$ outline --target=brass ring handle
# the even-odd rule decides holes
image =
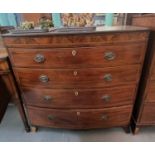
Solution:
[[[106,115],[102,115],[101,118],[101,120],[108,120],[108,116]]]
[[[40,81],[44,83],[48,82],[49,80],[48,76],[44,75],[40,75],[39,78]]]
[[[45,61],[45,59],[44,55],[40,54],[38,54],[34,57],[34,61],[38,63],[41,63]]]
[[[116,56],[114,52],[110,51],[109,52],[105,52],[104,57],[106,60],[111,60],[115,59]]]
[[[47,116],[48,120],[54,120],[55,118],[55,116],[51,115],[49,115]]]
[[[104,76],[104,80],[107,81],[112,81],[112,75],[110,74],[105,74]]]
[[[76,50],[72,50],[72,54],[74,57],[77,53],[77,51]]]
[[[109,95],[106,95],[102,96],[102,98],[105,102],[109,102],[111,100],[111,96]]]
[[[47,101],[52,100],[52,97],[48,95],[46,95],[42,98],[45,98],[43,99]]]

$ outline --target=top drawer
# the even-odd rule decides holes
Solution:
[[[96,33],[88,33],[80,32],[82,33],[77,32],[73,33],[58,33],[60,34],[52,33],[39,33],[33,34],[35,33],[25,34],[27,33],[21,34],[9,34],[3,35],[3,39],[6,46],[10,48],[11,47],[33,48],[54,47],[70,47],[81,46],[79,47],[86,46],[97,46],[101,45],[110,44],[127,43],[140,42],[146,43],[148,39],[149,32],[148,30],[144,30],[140,31],[136,29],[132,31],[132,28],[126,28],[129,29],[125,32],[124,30],[126,29],[124,26],[118,29],[117,27],[111,27],[104,31],[99,31]],[[110,29],[113,29],[112,32]]]
[[[9,51],[11,58],[12,64],[16,67],[24,67],[45,68],[80,68],[84,66],[85,67],[103,67],[130,64],[134,64],[141,63],[143,60],[145,49],[146,44],[129,44],[125,45],[101,46],[96,47],[68,48],[62,48],[40,49],[20,49],[10,48]]]

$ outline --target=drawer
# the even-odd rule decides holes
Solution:
[[[75,88],[73,89],[80,88],[101,87],[120,85],[137,83],[137,82],[139,78],[139,65],[134,65],[130,66],[117,67],[105,68],[100,68],[80,69],[31,69],[15,68],[14,70],[16,73],[17,78],[19,78],[20,85],[25,87],[27,86],[35,88],[35,87],[40,88],[38,87],[47,88]]]
[[[77,116],[76,111],[70,110],[58,110],[50,109],[40,108],[28,107],[28,114],[30,122],[33,125],[48,127],[52,127],[69,128],[76,128],[77,120]]]
[[[62,127],[60,128],[84,129],[109,127],[118,126],[124,126],[129,124],[131,112],[132,110],[132,106],[125,106],[116,108],[96,109],[92,109],[82,110],[78,109],[74,110],[65,110],[49,109],[32,107],[28,106],[28,114],[30,121],[32,125],[48,127],[55,127],[57,128]]]
[[[136,29],[132,30],[132,27],[127,30],[123,29],[125,28],[120,28],[114,27],[113,30],[109,30],[109,28],[107,28],[104,32],[99,30],[92,32],[88,33],[82,32],[56,33],[36,34],[28,34],[12,35],[11,33],[10,37],[8,34],[7,36],[3,35],[3,39],[5,44],[8,47],[20,47],[30,48],[56,47],[66,47],[85,46],[93,46],[91,45],[97,46],[107,44],[114,44],[116,45],[120,43],[124,44],[125,43],[141,42],[146,43],[149,34],[148,30],[140,30],[140,31]]]
[[[100,89],[76,89],[78,90],[72,89],[36,89],[24,88],[22,89],[24,93],[23,94],[27,105],[34,106],[52,108],[98,108],[111,107],[116,106],[133,104],[133,102],[135,91],[135,86],[133,85],[131,86],[119,87]]]
[[[148,89],[147,96],[145,101],[148,102],[155,102],[155,81],[150,81]]]
[[[141,63],[143,59],[145,50],[144,51],[145,44],[126,44],[128,45],[108,46],[91,47],[81,48],[65,48],[37,49],[9,49],[10,54],[11,56],[12,64],[17,67],[26,67],[45,68],[71,68],[92,67],[97,67],[116,66],[130,64],[134,64]]]
[[[145,103],[143,108],[141,117],[140,122],[142,124],[147,124],[145,125],[153,123],[155,124],[155,102],[153,103]]]

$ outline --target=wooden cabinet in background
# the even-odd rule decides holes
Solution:
[[[4,81],[7,88],[11,95],[10,102],[15,102],[19,99],[18,98],[15,86],[13,77],[9,67],[8,60],[8,56],[5,56],[1,54],[0,55],[0,71],[2,80]]]
[[[5,46],[4,45],[3,40],[0,34],[0,122],[1,122],[6,110],[7,106],[9,102],[13,102],[17,107],[19,111],[21,117],[24,123],[25,129],[28,133],[30,130],[27,120],[23,105],[21,104],[22,102],[21,97],[19,93],[19,90],[17,86],[17,82],[16,81],[13,73],[12,70],[8,56],[7,50]],[[8,29],[12,29],[12,27],[0,27],[0,32],[5,33],[6,33]]]
[[[138,92],[136,103],[134,108],[133,115],[132,128],[134,133],[137,133],[141,127],[146,126],[155,125],[155,14],[147,14],[143,15],[139,15],[131,16],[131,22],[130,24],[137,26],[149,27],[152,31],[151,32],[148,49],[147,52],[143,69],[142,76],[140,83],[140,86]]]
[[[0,72],[3,73],[3,77],[1,73],[2,79],[3,79],[5,83],[7,88],[9,91],[11,95],[12,101],[17,100],[18,98],[15,86],[13,77],[9,67],[9,62],[7,50],[3,42],[2,36],[1,36],[2,34],[7,32],[8,29],[12,29],[12,27],[0,27],[0,34],[1,32],[0,37]]]
[[[111,27],[111,28],[86,32],[62,32],[30,34],[9,34],[3,35],[5,43],[8,49],[11,62],[23,99],[31,126],[51,127],[56,128],[81,129],[103,128],[116,127],[124,127],[128,132],[133,107],[145,55],[149,33],[148,29],[135,27]]]
[[[3,78],[9,73],[3,72],[1,69],[0,71],[0,124],[2,120],[4,115],[9,102],[11,97],[11,95],[8,89],[7,88],[6,83],[7,85],[6,78]]]

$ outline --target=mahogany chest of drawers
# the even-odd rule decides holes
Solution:
[[[27,116],[31,126],[36,126],[60,128],[79,129],[104,128],[118,126],[127,128],[129,124],[139,82],[145,54],[149,32],[146,28],[130,27],[121,27],[101,28],[94,31],[84,32],[56,32],[32,34],[11,34],[3,35],[5,43],[7,47],[15,75],[18,82],[24,103],[27,112]]]
[[[151,31],[149,43],[147,52],[143,69],[142,77],[140,82],[140,86],[138,92],[138,94],[134,110],[133,115],[133,121],[132,125],[133,129],[133,132],[136,133],[139,131],[140,127],[146,126],[155,125],[155,14],[153,15],[150,14],[148,15],[135,16],[131,17],[131,24],[133,25],[149,27],[152,31]]]

